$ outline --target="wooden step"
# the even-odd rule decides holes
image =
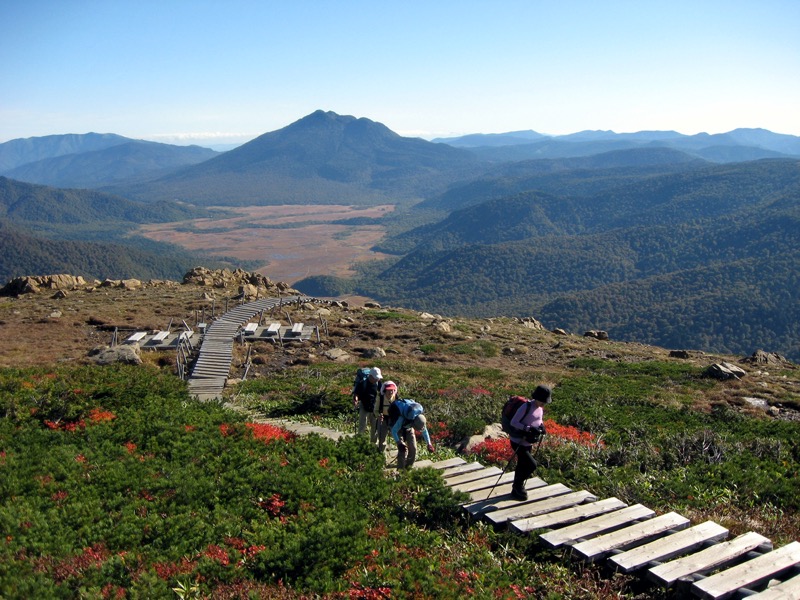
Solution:
[[[596,500],[595,496],[586,491],[580,491],[574,492],[570,491],[566,493],[559,492],[552,497],[533,502],[528,501],[505,509],[487,513],[486,518],[495,524],[500,524],[512,520],[556,511],[585,502],[592,502]]]
[[[494,487],[483,488],[470,493],[470,500],[464,505],[466,506],[489,499],[496,500],[502,496],[509,496],[513,483],[502,483]],[[546,482],[537,477],[529,478],[526,482],[525,489],[529,490],[546,485]]]
[[[456,486],[452,486],[453,489],[471,494],[471,493],[483,490],[490,492],[494,487],[495,489],[507,484],[513,483],[513,473],[503,473],[498,477],[493,474],[490,476],[461,484]]]
[[[540,535],[540,539],[546,544],[552,547],[556,547],[575,543],[579,540],[589,538],[624,527],[641,520],[655,517],[654,511],[640,504],[636,504],[623,509],[603,515]]]
[[[440,461],[432,461],[428,460],[418,461],[414,464],[414,467],[418,468],[426,466],[436,469],[446,469],[453,466],[466,464],[467,461],[459,457],[452,458]]]
[[[616,498],[609,498],[594,502],[578,505],[559,511],[515,520],[509,523],[509,528],[513,531],[519,533],[526,533],[532,530],[550,528],[567,525],[596,516],[604,514],[629,506]]]
[[[480,511],[483,514],[490,512],[501,511],[514,507],[528,503],[535,502],[555,496],[566,494],[573,490],[564,485],[560,484],[542,485],[527,490],[528,494],[528,500],[522,501],[511,497],[509,493],[501,498],[493,499],[484,506]],[[513,472],[510,474],[513,479]]]
[[[478,480],[490,478],[497,480],[498,476],[503,472],[498,468],[493,466],[491,467],[485,467],[482,469],[472,471],[448,478],[445,482],[448,486],[461,491],[466,491],[459,487],[462,484],[469,483]]]
[[[699,597],[709,599],[727,598],[740,589],[753,587],[757,588],[772,579],[777,577],[781,572],[794,566],[800,564],[800,542],[795,541],[787,545],[712,575],[693,584],[692,592]]]
[[[446,478],[481,469],[485,468],[484,465],[477,462],[469,462],[467,463],[453,466],[442,470],[442,476]]]
[[[658,536],[662,536],[668,531],[685,529],[690,526],[690,520],[674,512],[670,512],[636,524],[574,544],[572,548],[573,554],[586,562],[594,562],[606,556],[614,550],[625,549],[650,540]]]
[[[671,559],[679,555],[686,554],[706,544],[722,541],[728,536],[729,531],[711,520],[700,524],[614,556],[610,557],[611,567],[615,566],[620,571],[627,573],[640,569],[655,561],[663,562]]]
[[[800,574],[781,583],[769,587],[765,590],[754,595],[749,596],[747,600],[795,600],[800,598]]]
[[[748,532],[737,537],[732,540],[725,541],[688,556],[670,561],[652,568],[646,573],[649,579],[665,587],[671,587],[679,580],[697,574],[707,573],[752,551],[758,550],[762,552],[766,552],[772,549],[772,542],[767,538],[754,532]]]

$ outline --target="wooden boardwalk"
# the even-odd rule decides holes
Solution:
[[[268,311],[285,304],[308,301],[312,299],[299,296],[291,296],[282,298],[267,298],[241,305],[227,312],[214,321],[206,330],[203,336],[197,357],[188,380],[189,394],[199,400],[210,400],[220,398],[229,375],[232,360],[234,339],[244,324],[263,311]]]
[[[462,473],[467,463],[461,458],[439,462],[422,461],[415,466],[429,466],[441,471],[447,485],[453,489],[468,492],[470,497],[463,508],[476,519],[484,520],[518,534],[537,535],[541,543],[550,548],[563,548],[576,560],[591,563],[604,561],[611,569],[625,573],[636,573],[663,588],[675,588],[684,595],[707,599],[737,598],[785,600],[800,599],[800,541],[776,549],[770,540],[754,532],[749,532],[728,541],[728,529],[711,521],[694,525],[686,518],[674,512],[658,515],[652,510],[639,504],[630,506],[616,498],[598,499],[588,491],[574,491],[561,484],[550,485],[535,476],[527,481],[528,500],[520,501],[510,498],[512,475],[493,468],[477,468],[466,486]]]
[[[629,505],[616,498],[599,499],[588,491],[571,489],[561,483],[549,484],[536,476],[527,480],[528,500],[520,502],[510,497],[513,474],[456,457],[441,461],[422,460],[415,463],[415,468],[430,467],[439,471],[448,487],[467,493],[470,498],[462,506],[475,520],[483,520],[517,534],[538,536],[539,542],[547,547],[564,549],[574,560],[590,563],[603,563],[614,571],[637,574],[658,587],[674,589],[679,595],[704,599],[745,598],[759,600],[800,600],[800,541],[776,549],[770,540],[755,532],[749,532],[728,540],[728,530],[711,521],[693,525],[688,519],[674,512],[660,515],[640,504]],[[269,420],[298,434],[315,433],[334,439],[349,435],[312,425]]]

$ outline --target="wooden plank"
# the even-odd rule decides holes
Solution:
[[[800,574],[781,583],[769,587],[765,590],[759,593],[749,596],[747,600],[797,600],[800,596]]]
[[[435,469],[446,469],[453,466],[458,465],[464,465],[467,461],[460,457],[454,457],[452,458],[440,461],[426,461],[430,463],[430,465],[427,465]],[[420,463],[415,463],[415,467]]]
[[[154,335],[152,339],[155,341],[159,342],[164,340],[165,338],[169,336],[170,332],[168,331],[159,331]]]
[[[534,530],[566,525],[624,508],[629,505],[616,498],[612,497],[550,513],[512,521],[508,526],[513,532],[524,533]]]
[[[694,583],[691,590],[698,597],[712,599],[727,598],[735,593],[739,589],[752,586],[757,587],[774,578],[782,571],[800,563],[800,542],[795,541],[787,545],[725,570],[721,571]]]
[[[492,476],[461,484],[457,486],[452,486],[454,489],[468,493],[476,492],[482,490],[490,490],[494,487],[499,487],[504,484],[514,483],[513,482],[514,473],[502,473],[500,477]]]
[[[291,329],[291,333],[294,335],[300,335],[302,332],[304,325],[303,323],[296,323],[292,325]]]
[[[249,322],[244,326],[243,331],[247,334],[251,333],[255,333],[258,327],[258,323],[253,322]]]
[[[484,514],[490,512],[501,511],[527,503],[534,502],[560,495],[566,494],[573,491],[565,485],[560,484],[542,485],[528,491],[528,501],[520,501],[508,495],[485,502],[480,506],[476,507],[472,514]],[[508,481],[513,481],[513,473],[508,473],[512,478]]]
[[[640,504],[636,504],[626,508],[553,531],[541,535],[540,539],[547,545],[554,547],[574,543],[580,539],[586,539],[627,526],[634,522],[644,519],[649,519],[655,516],[654,511]]]
[[[492,467],[487,467],[448,478],[445,482],[449,487],[460,489],[458,486],[461,484],[492,477],[496,480],[497,478],[502,472],[498,467],[490,466]]]
[[[143,331],[138,331],[140,332],[136,332],[127,338],[126,341],[132,343],[141,341],[147,334],[147,332]]]
[[[277,334],[281,327],[281,323],[272,323],[265,329],[265,333],[271,335]]]
[[[610,558],[611,564],[624,573],[628,573],[642,568],[655,561],[663,562],[692,551],[706,544],[719,542],[727,538],[729,531],[725,528],[712,521],[705,522],[614,556]]]
[[[636,524],[574,544],[572,548],[574,554],[586,562],[594,562],[606,556],[614,550],[625,549],[642,542],[664,534],[668,531],[684,529],[690,526],[690,520],[674,512],[670,512]]]
[[[593,502],[597,497],[586,491],[577,491],[563,494],[535,502],[527,502],[503,510],[486,513],[486,518],[496,524],[501,524],[517,518],[522,518],[551,512],[564,509],[564,508],[585,502]]]
[[[501,484],[492,489],[491,487],[478,490],[470,493],[470,501],[464,505],[469,510],[468,505],[489,499],[491,494],[492,501],[496,501],[500,497],[504,495],[509,495],[512,487],[511,483]],[[528,490],[547,485],[544,481],[537,477],[533,477],[526,481],[525,489]]]
[[[670,587],[681,579],[692,575],[706,573],[745,554],[758,548],[772,549],[770,540],[754,532],[749,532],[730,540],[712,546],[701,551],[682,558],[676,559],[650,569],[647,574],[649,579],[665,587]]]
[[[446,478],[476,470],[486,468],[481,463],[475,462],[469,462],[467,463],[453,466],[442,470],[442,476]]]

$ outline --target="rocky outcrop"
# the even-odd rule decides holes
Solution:
[[[65,291],[78,289],[87,285],[86,280],[81,276],[76,276],[65,274],[55,274],[57,275],[35,276],[24,276],[15,278],[9,281],[4,287],[0,289],[0,295],[5,296],[18,296],[22,294],[35,293],[40,293],[44,291],[61,290]]]
[[[530,329],[537,330],[541,331],[546,329],[541,322],[532,317],[524,317],[518,319],[522,326]]]
[[[746,375],[746,371],[737,366],[727,362],[723,362],[710,365],[710,366],[705,369],[704,376],[720,380],[740,379]]]
[[[241,269],[230,270],[226,269],[209,269],[205,267],[195,267],[184,275],[182,284],[218,288],[235,288],[240,297],[249,298],[264,297],[281,292],[297,293],[285,282],[274,282],[267,277],[258,273],[247,272]]]
[[[120,363],[138,365],[142,363],[140,348],[138,344],[124,344],[113,346],[101,346],[93,348],[89,353],[89,358],[95,363],[99,365],[107,365],[115,363]]]
[[[749,357],[742,359],[741,363],[746,363],[763,366],[787,366],[791,364],[786,358],[776,353],[769,353],[760,349],[757,350]]]
[[[602,330],[589,330],[584,333],[584,337],[588,337],[604,341],[610,340],[607,332]]]

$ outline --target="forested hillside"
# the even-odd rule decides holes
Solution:
[[[24,183],[0,177],[0,281],[4,282],[16,276],[67,273],[96,278],[178,279],[190,268],[201,261],[198,256],[167,244],[161,244],[141,238],[129,237],[130,232],[139,224],[180,220],[207,215],[207,210],[173,202],[139,203],[93,190],[61,189]],[[216,260],[205,257],[204,262],[214,264]]]
[[[20,276],[65,273],[103,280],[107,278],[114,279],[135,278],[143,280],[154,279],[178,279],[197,263],[197,257],[163,244],[150,243],[152,248],[148,251],[130,245],[46,239],[23,234],[12,230],[0,220],[0,281],[4,282]]]
[[[604,329],[620,339],[645,341],[667,347],[685,346],[712,350],[750,353],[755,344],[800,359],[798,339],[797,250],[800,246],[800,163],[794,159],[719,166],[640,179],[589,197],[562,197],[530,191],[457,210],[439,223],[428,225],[387,241],[386,246],[396,248],[413,241],[415,248],[383,270],[374,265],[351,286],[353,290],[392,303],[441,313],[488,317],[500,314],[537,317],[549,327],[566,327],[573,330]],[[300,290],[320,294],[331,281],[297,282]]]
[[[45,223],[57,225],[73,225],[77,224],[90,225],[108,221],[136,223],[147,223],[173,221],[202,216],[208,214],[202,209],[174,202],[142,203],[96,191],[76,189],[62,189],[19,182],[5,177],[0,177],[0,218],[21,223]]]

